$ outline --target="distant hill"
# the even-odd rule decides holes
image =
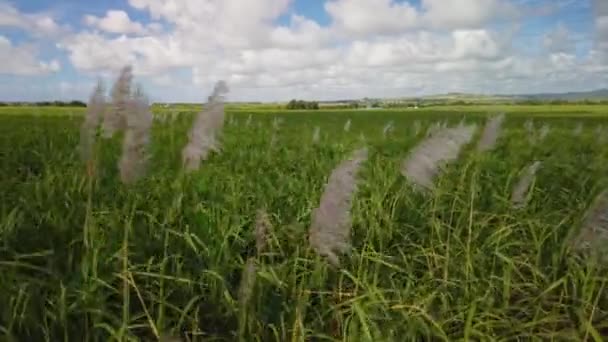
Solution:
[[[594,100],[608,100],[608,89],[599,89],[597,90],[582,92],[551,93],[532,94],[522,95],[516,95],[512,97],[527,99],[538,100],[562,100],[571,101]]]
[[[502,95],[500,94],[480,94],[453,92],[454,93],[427,95],[415,98],[405,98],[408,100],[417,100],[435,102],[452,102],[483,103],[499,103],[508,102],[531,101],[553,101],[557,100],[566,101],[580,101],[589,100],[593,101],[608,100],[608,89],[598,89],[598,90],[579,92],[551,93],[525,94]]]

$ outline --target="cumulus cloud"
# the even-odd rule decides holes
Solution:
[[[88,25],[109,33],[128,34],[134,33],[135,34],[141,34],[146,32],[147,30],[142,24],[131,20],[126,12],[121,10],[110,10],[106,12],[105,17],[98,17],[90,15],[86,15],[84,18],[84,22]]]
[[[554,52],[567,52],[575,50],[575,43],[571,33],[566,26],[560,23],[555,28],[544,35],[543,40],[543,44],[547,51]]]
[[[47,14],[41,13],[25,14],[16,9],[14,6],[8,3],[0,1],[0,27],[17,28],[31,33],[38,36],[55,36],[64,32],[67,31],[67,28],[58,24],[53,17]]]
[[[392,0],[333,0],[325,3],[325,9],[332,19],[337,29],[356,36],[397,33],[417,26],[420,20],[418,11],[407,2],[401,3],[397,3]]]
[[[20,46],[16,46],[7,38],[3,36],[0,36],[0,62],[0,74],[23,75],[37,75],[60,71],[60,65],[57,60],[45,61],[41,61],[37,59],[36,50],[31,46],[24,45]]]
[[[136,73],[145,75],[161,73],[173,68],[192,65],[194,59],[188,51],[184,49],[178,40],[169,35],[133,37],[122,35],[112,38],[108,38],[98,33],[82,32],[65,39],[59,46],[67,51],[71,63],[79,70],[94,72],[118,70],[127,64],[134,64]]]
[[[513,4],[504,0],[421,0],[421,9],[416,8],[408,2],[398,2],[394,0],[331,0],[325,3],[325,9],[331,17],[337,31],[353,36],[359,37],[380,34],[398,34],[408,30],[419,29],[476,29],[481,28],[490,21],[498,19],[514,18],[520,12]]]
[[[480,28],[487,24],[493,20],[506,19],[511,19],[517,16],[519,12],[512,2],[503,0],[422,0],[422,8],[426,11],[423,15],[425,24],[434,27],[452,29],[475,28]]]
[[[586,88],[599,84],[608,67],[608,6],[604,0],[596,0],[593,14],[595,33],[591,51],[587,54],[575,53],[576,36],[565,25],[558,25],[538,34],[541,52],[520,51],[514,42],[522,32],[511,31],[512,27],[523,24],[536,1],[486,0],[326,0],[323,7],[330,21],[323,24],[293,11],[293,0],[127,0],[131,11],[139,11],[151,20],[135,22],[124,9],[109,10],[102,16],[84,16],[85,29],[62,36],[57,43],[77,71],[90,74],[114,72],[126,64],[133,64],[135,73],[175,96],[191,95],[198,99],[220,78],[231,84],[231,99],[264,100],[285,100],[295,96],[322,99],[374,96],[391,97],[454,91],[512,93],[571,90],[579,86]],[[26,27],[19,18],[33,19],[33,15],[19,13],[15,16],[0,16],[0,26]],[[46,62],[46,70],[52,70],[52,62]],[[504,20],[509,25],[496,25]],[[170,76],[179,71],[180,77]]]

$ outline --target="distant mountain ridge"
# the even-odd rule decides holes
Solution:
[[[597,90],[577,92],[553,93],[526,94],[518,95],[513,95],[512,97],[528,99],[539,100],[566,100],[570,101],[591,100],[604,100],[608,99],[608,89],[597,89]]]
[[[417,99],[427,101],[449,101],[480,102],[502,102],[525,101],[553,101],[557,100],[566,101],[581,101],[588,100],[593,101],[608,100],[608,88],[589,91],[554,93],[511,94],[481,94],[458,92],[453,92],[442,94],[437,94],[415,97],[411,97],[405,98],[412,100]]]

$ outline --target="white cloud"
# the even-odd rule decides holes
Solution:
[[[567,52],[575,50],[575,43],[571,33],[564,25],[560,23],[552,30],[544,35],[543,40],[543,44],[547,51],[552,52]]]
[[[413,1],[389,0],[327,0],[324,6],[331,23],[324,25],[294,12],[290,0],[128,0],[132,10],[146,12],[154,23],[135,22],[124,10],[109,10],[102,17],[85,16],[86,29],[63,36],[58,43],[76,70],[86,73],[103,74],[114,72],[127,63],[134,65],[136,75],[156,89],[155,96],[167,100],[200,100],[217,79],[226,79],[231,85],[231,99],[278,100],[300,97],[325,99],[373,96],[402,96],[451,91],[519,93],[564,90],[580,85],[588,88],[600,83],[608,68],[608,38],[608,11],[595,13],[596,38],[588,57],[574,54],[574,35],[564,27],[558,26],[541,37],[540,52],[518,51],[514,41],[521,32],[508,31],[510,27],[526,20],[523,9],[539,5],[535,0],[422,0],[415,6]],[[23,70],[53,70],[53,62],[39,63],[29,46],[14,47],[9,43],[9,49],[28,50],[32,56]],[[0,23],[14,21],[13,17],[0,15]],[[495,24],[502,20],[510,21],[508,27]],[[279,25],[285,18],[290,21]]]
[[[147,31],[141,23],[131,21],[127,13],[121,10],[110,10],[106,12],[105,17],[98,17],[90,15],[86,15],[84,18],[84,22],[88,25],[109,33],[128,34],[132,33],[137,34],[141,34]]]
[[[470,29],[483,28],[485,24],[498,19],[514,19],[519,13],[517,7],[506,0],[422,0],[420,11],[408,2],[398,2],[394,0],[331,0],[325,3],[325,9],[331,17],[336,31],[344,33],[348,36],[362,37],[379,34],[383,35],[400,34],[405,31],[419,29]]]
[[[325,9],[331,17],[337,29],[356,36],[363,36],[371,34],[388,34],[402,32],[402,31],[419,25],[419,14],[416,9],[406,2],[402,3],[396,3],[392,0],[333,0],[325,3]]]
[[[422,0],[422,6],[425,11],[424,15],[424,22],[431,27],[445,28],[449,29],[480,28],[489,22],[493,20],[504,18],[512,18],[518,15],[518,9],[511,3],[504,0]]]
[[[11,4],[0,1],[0,27],[9,27],[18,28],[39,36],[55,36],[67,31],[67,28],[59,25],[50,15],[42,13],[26,14],[20,12],[13,6]]]
[[[279,47],[293,48],[304,47],[320,47],[332,40],[330,32],[314,21],[298,15],[292,15],[289,27],[281,26],[274,28],[270,33],[270,40],[274,46]]]
[[[3,36],[0,36],[0,62],[0,74],[25,75],[37,75],[60,71],[60,66],[58,60],[44,61],[39,61],[37,58],[35,49],[30,46],[14,46],[9,39]]]

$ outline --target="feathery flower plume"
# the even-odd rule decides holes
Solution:
[[[172,123],[176,121],[177,121],[177,120],[179,116],[179,112],[175,111],[173,113],[172,111],[171,117],[171,121]]]
[[[320,139],[320,127],[318,126],[317,125],[314,129],[312,137],[312,143],[315,144],[319,143]]]
[[[351,121],[349,118],[345,123],[343,128],[344,132],[349,132],[351,127]]]
[[[273,132],[270,140],[270,145],[271,147],[275,146],[278,140],[277,136],[275,132]]]
[[[272,227],[269,217],[266,211],[262,209],[259,209],[256,214],[255,225],[255,230],[254,234],[256,239],[256,251],[259,256],[266,248],[268,244],[269,237],[270,231]]]
[[[414,135],[418,135],[420,132],[421,128],[421,124],[419,120],[415,120],[413,124]]]
[[[500,134],[501,127],[505,117],[503,113],[488,120],[484,128],[483,132],[477,145],[477,152],[485,152],[491,150],[495,147],[497,140]]]
[[[383,137],[386,138],[388,134],[392,132],[393,128],[393,121],[389,121],[383,128]]]
[[[273,120],[272,125],[273,129],[277,131],[280,130],[282,122],[283,122],[282,118],[275,117]]]
[[[428,189],[432,188],[435,176],[439,173],[442,166],[458,158],[461,148],[471,141],[476,129],[476,124],[459,127],[441,129],[431,136],[424,140],[413,149],[401,165],[401,174],[417,187],[423,189]]]
[[[520,177],[518,181],[514,186],[512,190],[511,199],[512,206],[516,208],[521,208],[525,206],[527,202],[528,192],[529,194],[530,187],[535,178],[537,172],[541,165],[541,161],[535,161],[527,167]]]
[[[196,171],[200,166],[201,161],[206,160],[211,151],[219,151],[219,144],[216,137],[220,134],[224,124],[224,114],[223,95],[229,91],[227,84],[223,81],[218,81],[215,85],[212,95],[210,96],[207,104],[203,110],[197,116],[189,134],[189,141],[182,151],[182,159],[186,171]]]
[[[150,132],[153,122],[153,117],[150,111],[148,101],[139,86],[128,100],[126,109],[128,112],[126,119],[126,126],[121,159],[119,161],[119,166],[121,181],[126,184],[132,183],[139,179],[145,172],[148,156],[148,148],[150,141]]]
[[[367,160],[368,152],[366,148],[362,148],[353,152],[350,158],[342,162],[332,171],[320,200],[319,207],[313,210],[309,232],[309,243],[317,254],[324,257],[334,266],[339,266],[339,260],[338,253],[347,253],[350,249],[351,218],[350,213],[353,197],[357,188],[357,174],[362,164]]]
[[[238,294],[239,308],[240,310],[245,311],[249,303],[254,291],[256,279],[257,271],[256,261],[254,257],[249,257],[243,269],[239,286]]]
[[[433,122],[428,128],[426,132],[426,137],[430,137],[434,135],[437,132],[441,130],[442,130],[442,123],[437,121],[435,122]]]
[[[595,132],[596,137],[599,141],[603,141],[605,135],[604,132],[603,127],[604,126],[600,125],[596,127]]]
[[[359,140],[361,143],[365,143],[366,141],[366,137],[363,132],[360,132],[359,136]]]
[[[608,190],[604,190],[596,197],[591,206],[585,215],[581,229],[573,241],[573,246],[575,250],[581,251],[589,251],[593,253],[604,253],[606,242],[608,239]]]
[[[247,119],[245,125],[245,126],[249,127],[251,125],[252,119],[252,114],[250,114]]]
[[[578,136],[582,133],[583,127],[582,123],[579,122],[573,130],[573,134],[576,136]]]
[[[528,132],[528,133],[532,134],[534,131],[535,130],[533,121],[529,119],[524,123],[524,127]]]
[[[541,141],[545,139],[549,133],[550,131],[550,126],[547,124],[543,124],[543,125],[540,130],[539,134],[539,138]]]
[[[106,138],[111,138],[117,130],[118,131],[123,130],[127,124],[127,113],[131,95],[132,71],[132,67],[129,64],[122,69],[118,78],[115,82],[112,88],[111,93],[112,104],[110,110],[106,111],[103,122],[103,136]]]
[[[85,118],[80,130],[80,153],[83,161],[88,162],[92,159],[93,151],[97,130],[106,108],[105,98],[104,93],[105,91],[103,83],[100,78],[95,88],[89,99],[89,104],[88,102]]]

